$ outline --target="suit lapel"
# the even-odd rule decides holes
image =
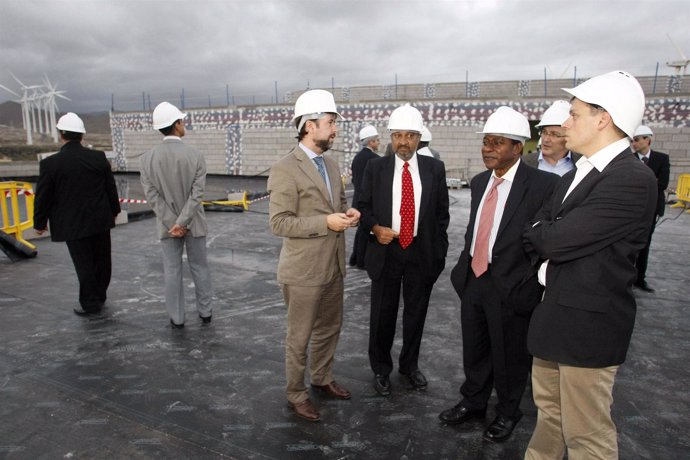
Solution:
[[[420,208],[418,211],[418,221],[422,223],[422,219],[430,204],[433,178],[431,167],[427,162],[418,155],[417,156],[417,160],[422,188],[422,191],[420,199]]]
[[[395,171],[395,154],[389,156],[384,166],[383,180],[379,186],[379,192],[381,197],[381,201],[384,205],[383,209],[391,210],[393,205],[393,183]],[[392,224],[392,212],[385,212],[383,216],[379,216],[379,218],[383,219],[383,225],[390,227]],[[393,212],[396,212],[400,210],[395,210]]]
[[[499,239],[502,232],[506,227],[515,212],[520,205],[522,199],[528,188],[527,178],[528,180],[527,169],[526,171],[527,166],[521,162],[518,166],[513,183],[511,187],[501,219],[496,239]]]
[[[330,195],[327,188],[326,184],[321,175],[317,170],[316,166],[306,153],[298,146],[295,150],[295,157],[298,161],[298,167],[319,190],[321,193],[325,201],[329,203],[333,209],[333,203],[331,203]],[[331,175],[331,171],[328,169],[329,179]]]

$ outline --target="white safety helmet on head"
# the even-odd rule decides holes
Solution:
[[[651,137],[654,135],[652,131],[648,126],[644,125],[640,125],[635,131],[633,137],[641,136],[646,137]]]
[[[531,136],[529,123],[526,117],[508,106],[501,106],[486,120],[483,130],[477,134],[491,134],[500,136],[515,140],[524,143]]]
[[[162,102],[155,107],[152,115],[153,121],[153,129],[159,130],[171,126],[178,120],[184,119],[187,115],[187,113],[183,113],[174,105],[168,102]]]
[[[299,96],[295,103],[294,114],[291,120],[293,122],[299,119],[299,123],[296,126],[299,132],[307,120],[313,120],[322,118],[326,113],[334,113],[339,119],[345,118],[337,112],[334,97],[329,91],[318,89],[314,90],[308,90]]]
[[[64,115],[60,117],[56,125],[56,128],[61,131],[65,131],[86,134],[85,126],[81,118],[72,112],[69,112]]]
[[[388,131],[413,131],[419,133],[423,131],[424,124],[422,116],[418,109],[415,108],[408,104],[402,106],[395,109],[391,114],[388,123]]]
[[[421,134],[421,138],[420,141],[423,142],[431,142],[432,138],[432,135],[429,129],[425,126],[423,126]]]
[[[551,126],[560,126],[569,118],[571,105],[570,103],[564,100],[556,100],[544,113],[540,121],[536,126],[538,127]]]
[[[633,138],[635,130],[641,123],[645,108],[645,95],[638,81],[627,72],[619,70],[593,77],[574,88],[561,88],[566,92],[586,103],[600,106],[610,114],[614,124],[624,132],[628,137]]]
[[[360,130],[359,135],[360,142],[361,141],[365,141],[364,140],[369,138],[378,137],[379,135],[378,131],[377,130],[374,126],[370,125],[366,125]]]

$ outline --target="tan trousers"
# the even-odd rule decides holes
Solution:
[[[326,385],[334,380],[332,372],[334,356],[340,333],[343,313],[343,279],[339,274],[330,283],[320,286],[304,286],[282,285],[283,296],[288,309],[287,319],[286,358],[287,398],[290,403],[297,404],[309,398],[309,394],[304,382],[304,378],[309,348],[310,374],[311,383],[317,385]]]
[[[538,410],[538,417],[536,426],[525,455],[525,460],[547,460],[562,459],[567,448],[568,460],[618,459],[618,453],[616,429],[611,417],[610,408],[613,401],[612,392],[615,376],[619,366],[600,368],[580,368],[534,358],[532,372],[533,397]]]

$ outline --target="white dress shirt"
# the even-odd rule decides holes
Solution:
[[[317,164],[313,161],[315,157],[322,156],[317,154],[300,142],[299,145],[312,161],[312,163],[317,172],[321,177]],[[328,190],[331,203],[333,203],[333,197],[332,195],[330,178],[328,172],[324,158],[324,169],[326,177],[326,185]]]
[[[394,232],[399,232],[401,220],[400,213],[400,207],[402,199],[402,174],[405,162],[395,154],[395,168],[392,189],[392,214],[391,227]],[[419,215],[421,199],[422,188],[417,159],[417,155],[413,154],[412,158],[408,162],[409,166],[408,169],[411,175],[414,190],[415,212],[414,236],[416,237],[418,230]]]
[[[493,224],[490,235],[488,253],[488,263],[491,264],[493,246],[495,242],[507,200],[514,181],[516,172],[521,161],[520,159],[500,178],[504,180],[497,188],[498,195]],[[477,210],[473,231],[472,241],[469,255],[474,256],[475,243],[478,230],[481,213],[488,193],[497,177],[494,170],[492,171],[491,178],[488,182],[485,190]]]

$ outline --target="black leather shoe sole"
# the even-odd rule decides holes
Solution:
[[[180,324],[175,324],[171,318],[170,323],[172,328],[175,329],[183,329],[184,327],[184,323]]]
[[[202,321],[203,324],[210,324],[212,321],[212,315],[205,317],[199,316]]]
[[[419,371],[414,372],[409,374],[400,372],[401,377],[410,384],[412,388],[416,390],[426,390],[428,383],[426,379],[423,374]]]
[[[505,417],[499,416],[486,429],[483,434],[483,438],[488,441],[500,443],[505,441],[510,437],[521,417],[514,419],[509,419]]]

